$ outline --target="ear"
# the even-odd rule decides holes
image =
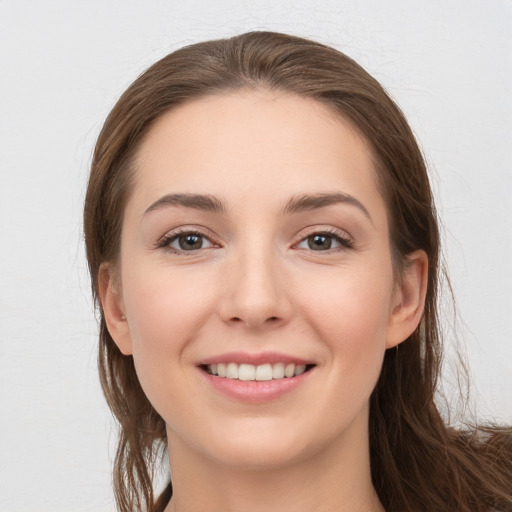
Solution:
[[[386,348],[391,348],[406,340],[414,331],[417,327],[422,317],[427,289],[428,267],[428,258],[426,254],[423,250],[419,250],[408,255],[402,275],[396,285],[393,296],[392,309],[389,320],[386,343]]]
[[[115,277],[111,265],[104,263],[100,267],[98,283],[99,285],[99,296],[103,313],[109,333],[121,352],[125,355],[132,355],[132,345],[129,327],[124,312],[124,304],[118,281]]]

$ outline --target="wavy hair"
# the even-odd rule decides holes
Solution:
[[[391,511],[453,511],[465,512],[512,511],[512,428],[489,426],[458,429],[445,423],[434,401],[440,372],[442,352],[438,314],[439,234],[435,208],[424,159],[413,134],[401,111],[376,80],[348,56],[330,47],[309,40],[272,32],[252,32],[229,38],[191,45],[173,52],[150,67],[123,94],[107,118],[96,144],[84,208],[84,232],[93,293],[100,315],[99,354],[99,372],[104,395],[121,428],[113,474],[116,501],[120,511],[162,512],[172,496],[171,482],[156,500],[153,481],[159,453],[166,445],[165,423],[149,402],[139,383],[131,356],[122,355],[108,331],[98,298],[98,281],[100,266],[104,262],[115,263],[118,257],[124,208],[132,187],[135,154],[142,139],[158,117],[177,106],[201,97],[245,89],[263,89],[289,92],[321,102],[355,126],[371,148],[380,188],[388,211],[393,262],[398,277],[408,254],[420,248],[426,252],[429,262],[428,286],[424,312],[420,325],[406,341],[386,352],[380,377],[370,400],[370,453],[373,484],[384,507]]]

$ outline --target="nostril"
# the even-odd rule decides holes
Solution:
[[[271,323],[277,323],[280,321],[280,317],[275,316],[271,316],[262,321],[252,321],[255,319],[244,320],[244,318],[238,317],[231,317],[228,322],[235,323],[247,323],[248,325],[252,325],[254,326],[259,325],[263,325]]]

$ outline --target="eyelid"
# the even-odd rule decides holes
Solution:
[[[172,229],[167,232],[155,242],[154,248],[158,250],[163,250],[174,254],[183,255],[193,255],[199,252],[223,246],[217,236],[208,229],[202,226],[194,225],[184,225]],[[346,231],[333,226],[317,225],[306,227],[297,234],[296,240],[292,245],[292,249],[328,254],[334,252],[351,249],[355,248],[355,243],[351,235]],[[182,234],[195,234],[205,238],[212,244],[212,246],[193,250],[182,250],[170,247],[169,244]],[[329,236],[335,239],[340,243],[339,247],[323,250],[314,251],[310,249],[296,247],[310,236],[316,235],[316,234]]]
[[[310,226],[301,231],[297,236],[297,241],[291,246],[293,248],[310,252],[329,254],[330,253],[355,248],[355,242],[352,236],[344,230],[331,226],[324,226],[321,225],[317,226]],[[338,240],[341,246],[331,249],[314,251],[310,249],[296,247],[308,238],[316,234],[329,236]]]
[[[168,231],[154,243],[154,248],[158,250],[163,250],[170,253],[180,255],[196,255],[198,252],[220,247],[220,242],[217,241],[218,239],[210,230],[202,226],[192,225],[187,225],[174,228]],[[213,245],[210,247],[201,248],[199,249],[186,251],[170,247],[169,244],[183,234],[193,234],[198,235],[208,240]]]

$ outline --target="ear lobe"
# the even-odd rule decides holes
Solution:
[[[400,281],[397,283],[393,299],[393,305],[389,320],[386,343],[386,348],[391,348],[406,340],[414,331],[417,327],[423,315],[425,299],[427,289],[428,267],[428,258],[426,254],[423,250],[418,250],[408,255],[406,265],[403,271]]]
[[[98,283],[99,289],[98,291],[102,309],[109,333],[121,352],[125,355],[132,355],[132,343],[128,324],[124,312],[124,303],[119,289],[112,274],[111,268],[109,264],[105,263],[100,266]]]

